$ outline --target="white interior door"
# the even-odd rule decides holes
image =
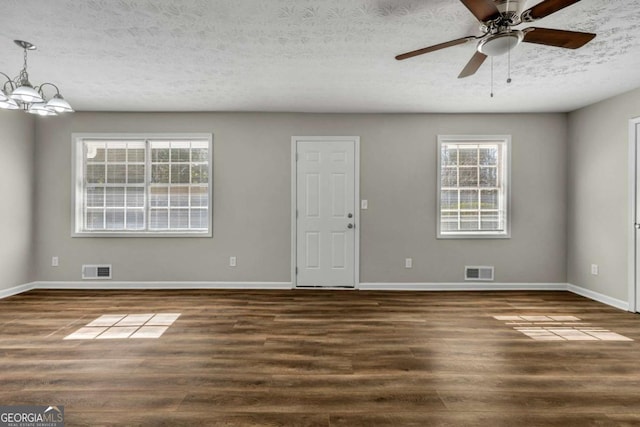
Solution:
[[[294,282],[297,287],[355,287],[357,282],[357,244],[359,215],[356,211],[357,202],[357,145],[359,140],[355,137],[339,138],[335,137],[319,138],[294,137],[293,142],[295,153],[295,179],[294,206],[295,210],[294,247]]]

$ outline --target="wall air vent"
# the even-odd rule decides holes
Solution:
[[[465,280],[470,281],[494,281],[494,266],[465,266]]]
[[[112,265],[82,265],[82,279],[111,279]]]

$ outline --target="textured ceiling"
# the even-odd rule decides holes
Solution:
[[[489,97],[491,67],[488,59],[476,75],[462,80],[456,77],[474,52],[473,42],[403,61],[394,60],[396,54],[480,32],[476,20],[458,0],[94,0],[3,0],[3,17],[0,29],[0,70],[14,77],[22,66],[22,52],[11,40],[22,39],[37,44],[38,50],[29,54],[29,73],[34,84],[50,81],[59,85],[64,96],[78,110],[127,111],[290,111],[315,112],[520,112],[569,111],[640,86],[640,8],[638,0],[584,0],[535,23],[536,26],[598,33],[598,37],[581,49],[572,50],[528,44],[519,45],[510,56],[512,83],[507,85],[507,55],[494,59],[494,98]],[[528,0],[524,6],[531,7],[540,1]]]

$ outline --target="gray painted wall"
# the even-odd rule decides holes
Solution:
[[[34,117],[19,111],[8,111],[2,110],[0,116],[0,184],[0,290],[31,282],[34,276],[31,268],[34,264],[33,249],[33,215],[34,199],[33,194],[34,176]]]
[[[640,88],[576,111],[569,114],[568,223],[568,282],[624,301],[628,301],[627,262],[628,198],[628,133],[629,119],[640,116]],[[599,264],[599,275],[595,276],[590,273],[591,264]]]
[[[356,135],[361,137],[361,198],[369,200],[369,209],[361,212],[361,282],[461,282],[464,264],[495,265],[497,282],[566,282],[566,159],[567,121],[566,114],[478,115],[304,114],[238,113],[79,113],[37,123],[37,213],[38,239],[36,264],[38,280],[79,281],[82,263],[112,263],[114,280],[169,281],[290,281],[290,143],[292,135]],[[210,132],[214,134],[214,238],[71,238],[71,133],[76,132],[183,132]],[[477,134],[512,134],[512,238],[507,240],[436,240],[436,136],[440,134]],[[405,257],[414,258],[414,269],[404,269]],[[60,256],[60,267],[49,266],[52,255]],[[228,256],[237,256],[238,267],[228,267]]]

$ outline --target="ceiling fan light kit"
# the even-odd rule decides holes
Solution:
[[[74,111],[70,104],[66,101],[60,93],[59,89],[54,83],[43,83],[35,87],[30,83],[27,68],[27,52],[30,50],[35,50],[36,46],[28,42],[20,40],[13,41],[24,50],[24,65],[18,76],[11,78],[6,74],[0,71],[0,75],[4,76],[6,80],[0,91],[0,108],[13,110],[20,109],[28,113],[43,116],[55,116],[62,113]],[[48,85],[54,88],[56,92],[50,99],[46,98],[44,90]]]
[[[480,40],[476,49],[481,53],[488,56],[499,56],[507,53],[518,45],[523,40],[524,36],[523,32],[520,30],[513,30],[502,33],[498,33],[487,37]]]
[[[396,60],[403,60],[427,53],[469,42],[473,40],[478,40],[475,53],[457,78],[464,78],[475,74],[486,58],[506,54],[523,42],[572,49],[580,48],[593,39],[597,34],[571,31],[532,27],[521,29],[511,28],[524,23],[529,23],[545,17],[582,0],[545,0],[519,14],[520,7],[525,0],[460,0],[476,18],[480,23],[480,30],[484,33],[479,36],[470,36],[412,51],[396,56]]]

